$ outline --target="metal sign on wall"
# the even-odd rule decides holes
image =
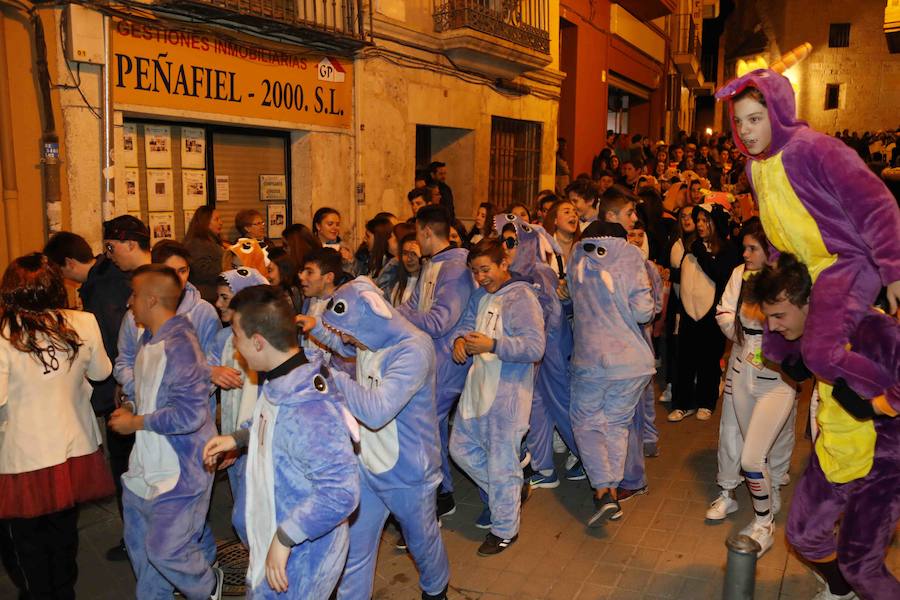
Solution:
[[[162,108],[297,123],[295,124],[351,128],[353,75],[350,61],[312,53],[292,53],[255,44],[249,38],[221,37],[211,33],[180,29],[173,23],[148,24],[116,19],[111,24],[110,86],[115,104],[133,107]]]

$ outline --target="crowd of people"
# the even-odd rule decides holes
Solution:
[[[603,527],[622,518],[628,499],[649,493],[644,462],[661,454],[655,407],[669,404],[668,423],[719,416],[719,487],[704,517],[719,521],[737,510],[736,488],[745,482],[756,514],[743,530],[764,554],[771,546],[795,438],[798,381],[827,372],[814,429],[818,449],[794,495],[787,537],[825,583],[820,599],[897,598],[900,585],[884,567],[884,554],[900,513],[897,429],[900,340],[895,317],[872,310],[867,268],[881,267],[886,312],[894,314],[900,297],[897,205],[858,159],[842,155],[869,191],[874,218],[848,218],[840,234],[817,228],[840,242],[824,269],[808,226],[800,238],[770,210],[772,201],[801,221],[783,188],[777,196],[759,180],[752,191],[744,162],[764,159],[791,139],[778,108],[766,108],[766,80],[733,92],[735,139],[656,145],[636,135],[625,148],[612,135],[589,172],[560,187],[504,208],[481,202],[468,229],[456,217],[445,164],[435,163],[415,177],[407,216],[381,212],[365,224],[365,241],[354,251],[343,242],[340,212],[319,207],[309,225],[291,224],[278,244],[266,238],[262,214],[245,210],[235,217],[240,239],[225,242],[217,210],[198,208],[182,241],[162,240],[151,247],[147,224],[128,214],[104,222],[102,255],[73,231],[53,234],[44,249],[12,261],[0,282],[0,514],[4,564],[25,598],[75,597],[78,504],[116,494],[124,526],[122,543],[108,551],[109,560],[131,560],[139,598],[168,597],[176,590],[191,600],[221,597],[223,579],[207,517],[215,472],[225,469],[234,502],[233,527],[249,553],[247,580],[250,597],[371,598],[381,531],[392,517],[418,570],[423,600],[446,598],[451,572],[439,522],[456,511],[451,463],[478,485],[484,507],[475,524],[487,532],[477,554],[492,557],[518,542],[523,504],[534,490],[560,486],[561,479],[589,481],[594,508],[585,526]],[[837,284],[830,267],[853,263],[857,286],[838,296],[839,308],[817,291]],[[769,360],[773,344],[802,342],[804,351]],[[827,310],[842,311],[844,338],[830,335]],[[65,280],[77,283],[82,311],[68,309]],[[825,180],[822,195],[844,193]],[[560,470],[553,453],[568,453]],[[106,427],[105,451],[96,415]],[[807,354],[807,342],[826,355]]]

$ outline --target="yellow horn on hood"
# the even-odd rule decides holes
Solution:
[[[773,64],[770,68],[776,72],[781,73],[805,59],[811,52],[813,47],[811,43],[806,42],[782,55],[780,59]]]

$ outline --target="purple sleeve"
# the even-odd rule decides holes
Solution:
[[[144,416],[144,429],[165,435],[178,435],[192,433],[200,429],[210,417],[209,406],[209,392],[210,370],[201,351],[196,337],[192,334],[179,337],[166,343],[166,369],[163,377],[164,387],[160,389],[160,395],[164,395],[165,402],[158,404],[157,410]]]

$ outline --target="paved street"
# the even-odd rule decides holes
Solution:
[[[556,490],[536,490],[524,508],[520,541],[502,554],[488,559],[476,556],[476,549],[485,534],[473,525],[480,509],[477,491],[460,475],[456,514],[444,520],[444,537],[452,564],[451,599],[516,599],[581,600],[647,598],[704,599],[720,597],[726,556],[724,539],[748,522],[752,513],[745,489],[740,489],[741,510],[720,525],[708,525],[702,520],[708,501],[715,496],[716,444],[717,417],[706,423],[690,418],[679,424],[667,424],[661,405],[656,419],[661,432],[661,457],[648,460],[650,494],[624,503],[625,518],[603,530],[587,530],[583,524],[592,511],[587,482],[563,482]],[[86,508],[81,515],[80,577],[78,586],[79,598],[119,600],[133,597],[133,578],[127,563],[108,563],[102,553],[118,539],[120,527],[113,502]],[[777,516],[779,539],[758,565],[757,599],[809,599],[818,588],[815,579],[786,547],[783,537],[785,511]],[[418,600],[417,574],[408,555],[393,549],[396,532],[388,526],[381,548],[374,596],[376,600]],[[227,483],[218,483],[212,517],[217,538],[229,537],[229,503]],[[800,439],[790,473],[795,482],[808,457],[808,440]],[[900,574],[900,545],[896,540],[888,559],[891,570]],[[10,581],[0,577],[0,597],[13,598]],[[797,431],[802,432],[807,410],[805,402],[799,409]],[[793,484],[784,489],[786,505],[790,502]]]

